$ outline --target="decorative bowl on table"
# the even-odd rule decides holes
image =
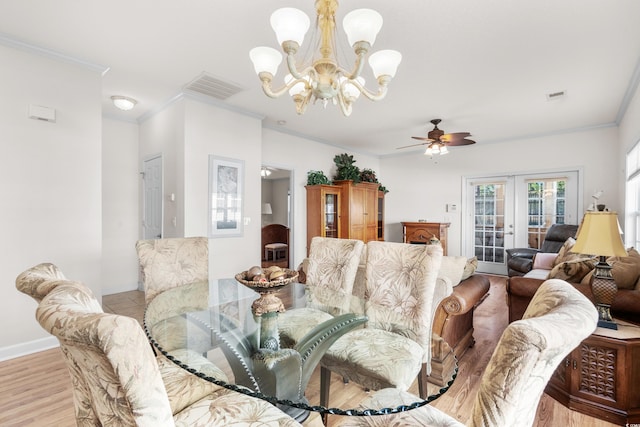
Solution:
[[[284,269],[277,267],[277,271],[271,267],[267,267],[263,269],[259,267],[252,267],[252,269],[236,274],[235,279],[245,286],[259,293],[260,297],[252,303],[252,311],[254,315],[259,316],[266,313],[285,311],[284,305],[280,299],[275,293],[297,279],[299,274],[297,270]],[[263,270],[258,274],[254,274],[257,272],[256,268]]]

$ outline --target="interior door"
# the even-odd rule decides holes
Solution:
[[[578,224],[579,214],[581,187],[579,170],[482,178],[468,178],[466,187],[465,225],[465,255],[478,257],[478,271],[493,274],[507,275],[507,270],[505,249],[517,247],[539,249],[549,227],[553,224]]]
[[[468,181],[466,223],[471,232],[467,234],[467,253],[471,252],[478,260],[478,271],[493,274],[506,274],[507,270],[506,263],[505,248],[513,247],[514,231],[514,181],[513,177],[502,176],[472,180]]]
[[[143,216],[142,220],[143,232],[143,239],[156,239],[162,237],[162,226],[163,222],[162,213],[163,194],[162,185],[163,178],[162,163],[162,156],[156,156],[143,161],[143,174],[142,172],[143,182],[142,188],[143,194],[143,204],[142,208]]]

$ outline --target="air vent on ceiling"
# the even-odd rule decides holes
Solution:
[[[221,100],[224,100],[244,90],[238,85],[220,79],[204,73],[199,76],[187,84],[183,89],[195,92]]]
[[[566,91],[558,91],[556,92],[548,93],[546,96],[547,100],[551,101],[552,100],[556,100],[564,97],[565,95],[566,97]]]

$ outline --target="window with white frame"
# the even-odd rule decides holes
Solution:
[[[626,159],[626,165],[627,177],[625,193],[626,198],[625,215],[625,231],[624,236],[625,244],[628,248],[632,246],[636,248],[640,247],[640,140],[628,153]]]

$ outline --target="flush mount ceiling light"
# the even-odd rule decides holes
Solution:
[[[330,100],[334,105],[339,105],[344,116],[350,116],[352,109],[352,103],[362,94],[373,102],[385,98],[388,84],[395,74],[402,57],[397,50],[381,50],[369,56],[368,62],[378,83],[377,94],[365,88],[365,80],[361,75],[364,65],[364,61],[384,21],[379,13],[370,9],[359,9],[351,11],[343,18],[343,26],[349,42],[356,54],[356,60],[351,72],[339,65],[336,53],[336,26],[335,15],[338,5],[338,0],[316,0],[317,25],[312,38],[313,47],[304,50],[310,52],[310,58],[296,58],[296,54],[303,42],[304,37],[310,25],[309,17],[303,12],[294,8],[280,8],[271,15],[271,25],[286,57],[289,74],[284,77],[284,86],[276,90],[272,90],[272,82],[282,58],[282,53],[270,47],[256,47],[249,52],[256,72],[261,80],[264,93],[271,98],[276,98],[288,92],[293,99],[298,114],[303,114],[312,98],[314,102],[320,100],[325,107]],[[300,71],[295,63],[302,64]]]
[[[116,107],[122,110],[126,111],[130,110],[137,104],[136,100],[128,97],[122,96],[111,96],[111,99]]]

